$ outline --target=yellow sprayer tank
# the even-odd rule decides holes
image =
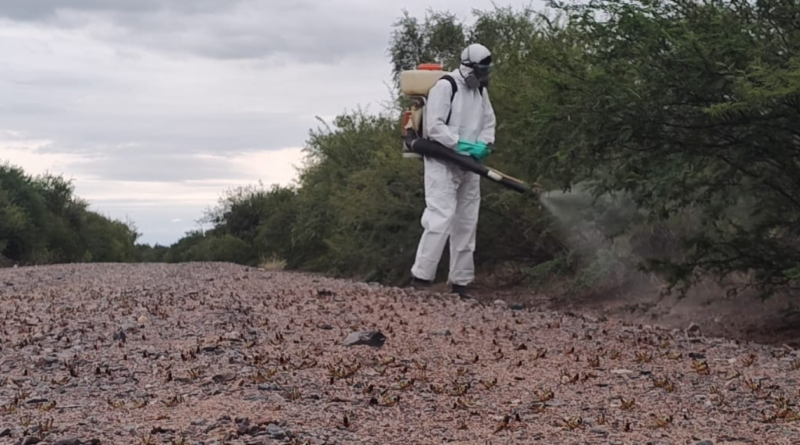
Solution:
[[[410,96],[423,96],[427,97],[429,91],[440,78],[447,73],[443,69],[442,65],[430,63],[418,65],[417,69],[402,71],[400,74],[400,87],[403,94]]]
[[[417,69],[402,71],[399,77],[400,88],[403,95],[417,98],[408,110],[403,113],[402,132],[403,137],[405,137],[407,129],[412,129],[420,135],[422,122],[424,106],[427,97],[430,90],[442,76],[446,74],[441,64],[431,63],[419,64]],[[408,151],[408,147],[403,144],[403,157],[408,158],[423,158],[419,154]]]

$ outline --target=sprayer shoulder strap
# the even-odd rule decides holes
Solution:
[[[446,120],[446,125],[449,125],[450,120],[452,112],[452,103],[454,99],[456,92],[457,94],[458,89],[457,85],[454,79],[449,74],[441,77],[440,80],[447,80],[451,84],[452,90],[450,101],[451,107],[450,111],[448,112],[448,116]],[[479,92],[482,96],[484,86],[482,84],[479,88]]]
[[[448,112],[448,116],[446,120],[446,125],[449,125],[450,120],[452,112],[452,103],[454,99],[456,93],[458,89],[457,85],[454,79],[449,75],[445,75],[440,79],[446,80],[451,84],[452,90],[450,101],[451,107],[450,111]]]

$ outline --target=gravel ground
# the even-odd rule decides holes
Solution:
[[[791,444],[800,442],[800,409],[797,405],[800,354],[791,350],[698,337],[692,332],[668,331],[533,309],[514,310],[499,302],[486,306],[442,296],[300,274],[264,271],[228,264],[198,263],[175,265],[131,265],[99,264],[7,269],[0,272],[0,444],[157,444],[443,444]],[[381,346],[343,344],[350,333],[379,330],[386,338]]]

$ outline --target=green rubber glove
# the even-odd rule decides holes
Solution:
[[[487,144],[479,142],[475,143],[468,142],[464,141],[459,141],[457,148],[459,152],[465,153],[470,155],[474,157],[480,161],[490,154],[491,150],[487,146]]]

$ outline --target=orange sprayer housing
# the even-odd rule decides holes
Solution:
[[[406,134],[406,127],[411,118],[412,114],[412,111],[406,111],[403,113],[402,126],[402,135],[405,136]]]
[[[418,65],[417,69],[419,70],[434,71],[439,71],[443,70],[443,65],[435,63],[424,63],[419,65]]]

